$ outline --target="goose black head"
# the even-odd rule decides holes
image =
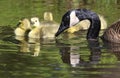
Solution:
[[[74,9],[76,10],[71,10],[67,12],[63,15],[61,23],[59,28],[56,34],[55,35],[56,37],[60,34],[65,30],[71,27],[72,26],[73,26],[83,20],[88,19],[90,22],[91,23],[89,28],[88,31],[87,35],[87,39],[97,39],[97,38],[99,34],[100,28],[101,24],[100,26],[100,21],[99,17],[96,13],[86,9]]]
[[[71,10],[73,11],[69,11],[63,15],[61,23],[59,28],[56,34],[54,35],[57,36],[63,32],[65,30],[74,25],[78,23],[79,21],[78,16],[77,18],[75,10]]]

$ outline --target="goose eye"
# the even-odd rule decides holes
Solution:
[[[70,17],[68,16],[67,16],[62,20],[65,21],[66,23],[69,22]]]

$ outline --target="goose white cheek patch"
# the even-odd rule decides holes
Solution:
[[[70,26],[72,26],[78,23],[79,21],[78,17],[76,17],[75,11],[72,11],[70,15]]]

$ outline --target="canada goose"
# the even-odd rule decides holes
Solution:
[[[32,25],[30,26],[34,28],[29,32],[28,37],[31,38],[40,38],[40,33],[41,35],[40,31],[41,33],[41,28],[40,24],[39,19],[38,17],[32,17],[31,20]]]
[[[83,20],[79,22],[79,23],[72,27],[68,28],[65,32],[69,33],[73,33],[78,31],[81,30],[87,30],[88,29],[90,25],[90,21],[87,19],[85,20]],[[101,29],[106,29],[107,27],[107,23],[105,19],[102,15],[98,15],[100,19],[101,23]]]
[[[59,24],[57,23],[53,20],[53,14],[50,12],[45,12],[44,15],[44,21],[41,22],[42,30],[41,28],[42,34],[42,38],[50,38],[50,39],[55,37],[55,33],[56,33],[59,27]]]
[[[23,18],[25,19],[20,20],[18,26],[14,31],[14,32],[16,36],[25,36],[26,31],[31,30],[30,22],[27,18]]]
[[[88,28],[87,37],[88,40],[96,40],[98,38],[100,29],[101,27],[101,23],[99,17],[96,13],[86,9],[74,9],[76,10],[71,10],[67,12],[63,15],[61,23],[59,28],[56,34],[55,35],[56,37],[60,34],[65,30],[75,25],[81,21],[84,20],[88,19],[90,22],[90,27]]]
[[[101,38],[106,41],[117,43],[120,43],[120,20],[114,23],[109,27],[108,27],[104,33]]]
[[[82,65],[86,66],[84,65],[89,65],[98,64],[100,60],[101,55],[100,44],[99,46],[99,41],[88,41],[88,47],[90,50],[90,55],[88,56],[89,62],[88,60],[86,61],[83,59],[81,53],[79,53],[80,48],[81,49],[79,46],[75,46],[74,44],[74,46],[68,43],[66,44],[62,42],[60,41],[62,40],[58,40],[56,41],[56,45],[59,49],[60,54],[59,52],[60,56],[61,54],[61,59],[63,62],[64,63],[70,64],[72,67],[82,66],[80,65],[84,66]]]

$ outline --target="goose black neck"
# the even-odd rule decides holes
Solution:
[[[93,19],[89,19],[91,24],[90,25],[90,26],[87,33],[87,39],[97,39],[99,35],[101,24],[99,18],[95,18]]]
[[[101,23],[98,15],[94,12],[90,11],[86,9],[79,9],[77,10],[76,11],[76,15],[79,19],[80,21],[83,20],[88,19],[90,22],[90,26],[87,33],[87,39],[97,39],[98,38],[101,25]]]

